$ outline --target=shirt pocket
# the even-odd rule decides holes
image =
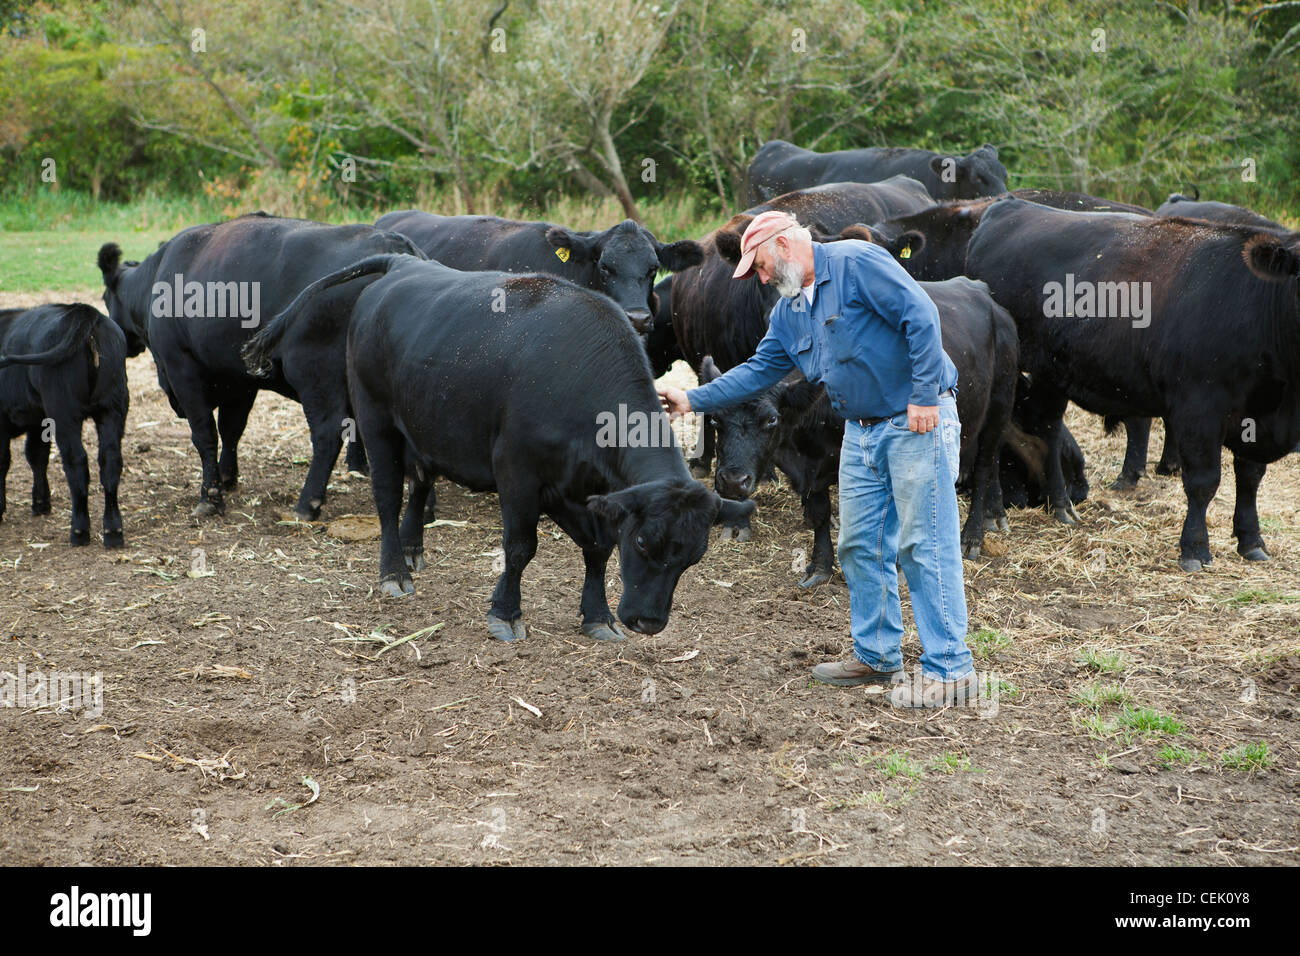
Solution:
[[[822,378],[817,346],[813,334],[805,334],[797,337],[794,342],[794,351],[793,360],[808,381],[814,383],[820,382]]]

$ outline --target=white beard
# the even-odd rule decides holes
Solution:
[[[798,267],[787,259],[782,258],[779,253],[773,252],[773,285],[781,296],[787,298],[795,298],[801,294],[802,282],[802,272]]]

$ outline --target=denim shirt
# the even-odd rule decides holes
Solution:
[[[797,367],[811,384],[824,384],[835,412],[846,419],[891,416],[905,410],[907,405],[937,406],[940,394],[957,385],[957,369],[942,348],[939,314],[931,299],[884,248],[861,240],[843,240],[831,243],[813,243],[815,295],[811,310],[802,294],[792,299],[781,298],[770,313],[768,330],[750,359],[708,384],[687,392],[693,411],[707,413],[755,398]]]

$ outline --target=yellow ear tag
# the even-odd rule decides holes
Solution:
[[[568,247],[561,247],[556,249],[556,255],[561,261],[567,263],[570,257],[571,251]]]
[[[910,245],[904,247],[900,253],[900,259],[906,259],[910,258],[911,254],[911,250]]]

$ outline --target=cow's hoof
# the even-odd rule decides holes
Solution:
[[[984,530],[987,532],[1004,532],[1009,530],[1009,522],[1005,514],[997,518],[986,518],[984,522]]]
[[[120,548],[124,547],[124,535],[122,530],[105,531],[103,535],[103,544],[105,548],[110,549]]]
[[[691,462],[689,466],[691,475],[697,479],[701,480],[708,477],[710,473],[710,468],[702,463],[695,462]]]
[[[90,535],[89,530],[82,530],[74,529],[70,531],[69,541],[70,545],[79,547],[89,545],[90,541]]]
[[[1133,490],[1137,487],[1138,481],[1138,477],[1132,477],[1121,474],[1110,486],[1111,491],[1123,492]]]
[[[1164,476],[1177,476],[1181,471],[1181,464],[1169,464],[1161,463],[1156,466],[1155,471],[1157,475]]]
[[[490,614],[487,619],[488,629],[491,636],[503,642],[512,642],[526,638],[527,632],[522,618],[517,618],[512,623]]]
[[[970,560],[976,560],[980,558],[981,554],[981,544],[973,544],[968,546],[964,550],[964,558]]]
[[[1263,546],[1257,546],[1241,554],[1244,559],[1248,561],[1266,561],[1270,560],[1270,556]]]
[[[223,490],[232,490],[238,487],[239,480],[237,475],[231,476],[225,476],[223,475],[221,479],[221,483]]]
[[[32,514],[37,516],[50,514],[51,510],[51,503],[49,499],[41,501],[34,501],[32,505]]]
[[[810,589],[826,583],[831,580],[831,572],[821,569],[815,569],[808,573],[806,577],[799,582],[799,587],[806,589]]]
[[[409,578],[391,578],[381,582],[380,589],[381,597],[400,598],[415,593],[415,588]]]
[[[404,555],[407,568],[412,571],[421,571],[426,568],[426,564],[423,552],[421,549],[420,551],[408,552]]]
[[[1079,522],[1079,518],[1072,504],[1069,504],[1064,507],[1056,508],[1053,513],[1056,520],[1066,525],[1071,526],[1075,525]]]
[[[224,511],[224,505],[218,505],[209,500],[201,500],[192,511],[192,517],[199,518],[211,517],[221,515]]]
[[[1209,567],[1213,559],[1207,559],[1203,560],[1195,557],[1189,557],[1179,559],[1179,566],[1183,571],[1191,573],[1200,571]]]
[[[748,541],[752,536],[752,532],[750,528],[738,528],[727,526],[723,526],[720,532],[719,541],[734,541],[738,543],[742,543]]]
[[[620,643],[627,640],[627,635],[620,629],[616,623],[596,622],[590,624],[584,623],[581,628],[581,632],[586,636],[594,640],[609,643]]]

